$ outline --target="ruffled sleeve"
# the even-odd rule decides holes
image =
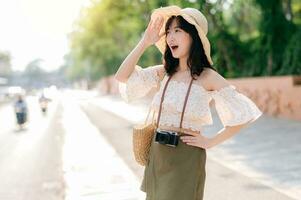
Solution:
[[[263,114],[262,113],[251,99],[236,90],[236,87],[233,85],[229,85],[219,90],[210,92],[211,96],[215,102],[215,107],[219,117],[221,121],[224,126],[233,126],[242,124],[246,123],[250,123],[254,121]]]
[[[133,72],[131,74],[126,82],[119,82],[118,85],[120,94],[123,99],[127,102],[131,102],[147,95],[149,91],[153,88],[159,87],[160,83],[160,78],[158,73],[159,69],[163,67],[163,65],[158,65],[152,66],[145,68],[139,67],[141,66],[136,65]]]

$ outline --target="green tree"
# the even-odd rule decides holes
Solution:
[[[290,40],[284,53],[284,57],[283,64],[281,70],[279,74],[283,75],[290,74],[301,74],[301,39],[300,41],[301,35],[301,28],[299,28],[299,29],[293,36]]]
[[[301,22],[301,2],[297,0],[238,0],[234,1],[220,0],[211,1],[207,0],[166,0],[162,1],[156,0],[121,0],[117,2],[112,0],[94,0],[89,7],[83,10],[74,30],[69,36],[71,44],[71,51],[66,57],[66,71],[73,80],[81,79],[96,80],[104,76],[114,74],[124,58],[136,44],[141,37],[147,25],[152,9],[173,4],[183,7],[193,7],[201,10],[207,18],[209,27],[208,37],[211,43],[214,65],[222,75],[229,77],[254,76],[285,74],[300,74],[300,50],[295,44],[299,44],[300,33],[299,29]],[[162,55],[155,47],[151,47],[145,53],[138,64],[142,66],[147,66],[162,62]]]
[[[262,74],[266,75],[270,75],[277,74],[281,69],[283,59],[285,50],[295,28],[291,22],[286,19],[283,11],[282,4],[281,0],[256,0],[256,3],[260,6],[262,14],[261,19],[259,26],[260,34],[259,40],[259,44],[258,52],[256,57],[261,65],[257,67],[257,71],[258,75]],[[267,67],[264,68],[263,69],[262,65]]]

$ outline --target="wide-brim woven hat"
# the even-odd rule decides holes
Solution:
[[[152,12],[151,19],[153,19],[159,16],[163,17],[164,20],[163,25],[160,31],[160,34],[163,34],[159,41],[155,43],[156,47],[159,49],[162,54],[164,54],[166,46],[166,35],[162,33],[166,32],[165,31],[165,26],[168,19],[172,16],[181,16],[189,23],[193,25],[194,25],[198,32],[198,34],[202,42],[202,43],[206,57],[207,57],[208,61],[212,66],[213,63],[210,54],[210,43],[206,35],[207,35],[208,29],[208,24],[207,20],[203,14],[198,10],[194,8],[187,8],[181,9],[180,7],[176,6],[166,6],[168,7],[163,7],[156,9]]]

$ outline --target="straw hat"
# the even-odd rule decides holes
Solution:
[[[210,54],[210,44],[208,39],[206,35],[207,35],[208,29],[208,24],[206,19],[204,15],[198,10],[194,8],[187,8],[181,9],[180,7],[176,6],[168,6],[166,7],[162,7],[154,10],[151,16],[152,20],[153,19],[159,16],[163,17],[164,21],[163,25],[160,31],[160,34],[164,32],[165,32],[165,25],[167,21],[170,17],[174,15],[177,16],[181,16],[189,23],[193,25],[194,25],[198,32],[198,34],[202,42],[203,47],[208,60],[211,65],[213,64]],[[164,33],[163,35],[159,41],[155,43],[156,47],[159,49],[162,54],[164,54],[166,46],[166,37]]]

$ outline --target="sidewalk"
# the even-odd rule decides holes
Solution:
[[[301,123],[288,120],[274,118],[263,116],[249,127],[246,128],[233,138],[227,141],[221,145],[212,149],[208,150],[208,158],[209,162],[208,175],[208,194],[214,194],[214,190],[210,187],[217,185],[216,181],[221,181],[221,177],[214,177],[218,174],[225,178],[223,187],[227,188],[232,185],[229,190],[238,194],[245,195],[247,193],[233,187],[248,185],[249,189],[245,188],[246,191],[251,191],[255,188],[264,191],[265,186],[280,193],[270,194],[266,194],[268,198],[256,198],[259,199],[300,199],[301,193],[301,156],[300,158],[301,148],[300,143],[301,139],[301,135],[298,130],[301,130]],[[120,98],[106,96],[89,101],[89,103],[120,117],[133,124],[144,119],[147,108],[143,103],[132,105],[126,104]],[[221,124],[218,121],[216,114],[214,114],[214,122],[215,126],[205,128],[205,135],[211,135],[221,128]],[[281,193],[292,197],[290,198],[282,196]],[[233,181],[234,177],[238,177],[237,182]],[[262,194],[259,190],[253,191]]]
[[[144,193],[139,191],[139,183],[138,179],[119,156],[111,145],[107,142],[99,131],[89,120],[79,107],[76,101],[65,94],[62,103],[63,107],[62,122],[65,132],[65,144],[63,150],[63,169],[65,173],[64,177],[66,184],[66,200],[137,200],[144,199],[145,197]]]

